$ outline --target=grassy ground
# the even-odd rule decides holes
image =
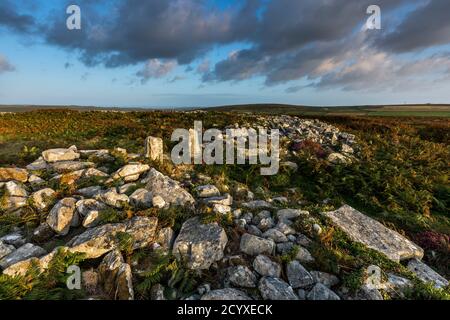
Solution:
[[[281,171],[279,175],[272,177],[264,177],[252,173],[259,168],[246,166],[201,166],[196,169],[213,176],[214,180],[232,184],[238,182],[247,184],[262,194],[283,194],[304,202],[304,206],[313,211],[322,209],[316,205],[326,199],[336,205],[345,202],[370,215],[392,228],[404,233],[424,247],[429,254],[425,259],[446,276],[450,275],[450,187],[448,182],[450,151],[450,122],[448,117],[399,117],[391,110],[376,111],[390,113],[390,117],[366,116],[361,109],[349,116],[339,113],[335,116],[325,113],[305,116],[323,120],[357,136],[361,147],[361,161],[350,166],[330,166],[320,157],[317,149],[305,150],[299,155],[289,160],[296,162],[299,166],[299,172]],[[132,152],[143,152],[144,138],[149,135],[163,137],[168,152],[171,145],[169,141],[173,128],[191,128],[195,120],[202,120],[205,128],[220,127],[236,123],[253,122],[257,117],[252,113],[221,112],[217,110],[197,113],[145,112],[120,112],[52,110],[0,115],[0,166],[18,165],[23,166],[36,159],[44,149],[74,145],[87,149],[123,147]],[[287,190],[295,186],[298,191],[291,195]],[[287,108],[282,110],[291,113]]]

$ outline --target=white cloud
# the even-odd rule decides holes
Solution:
[[[150,79],[155,78],[161,78],[167,75],[177,66],[177,62],[174,60],[162,61],[158,59],[150,59],[145,65],[143,69],[137,73],[137,76],[141,77],[143,83]]]

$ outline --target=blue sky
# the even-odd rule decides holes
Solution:
[[[382,12],[382,30],[361,30],[368,16],[364,11],[364,1],[308,1],[267,0],[235,1],[162,0],[140,1],[132,0],[98,1],[94,6],[87,1],[78,1],[82,16],[82,31],[65,29],[67,1],[22,1],[5,1],[0,4],[0,104],[32,104],[161,107],[208,106],[248,103],[283,103],[313,105],[336,105],[422,103],[450,103],[450,22],[440,14],[443,8],[450,8],[449,1],[379,1]],[[432,27],[417,29],[411,21],[423,16],[422,24],[433,20]]]

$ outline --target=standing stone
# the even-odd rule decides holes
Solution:
[[[208,224],[202,224],[199,218],[191,218],[184,223],[177,238],[174,243],[173,252],[177,257],[183,257],[187,262],[189,268],[194,269],[208,269],[213,262],[223,259],[223,252],[228,240],[227,236],[223,228],[216,223]]]
[[[295,294],[292,287],[283,281],[277,278],[263,277],[260,281],[258,287],[262,297],[265,300],[276,300],[274,301],[283,300],[298,300],[298,298]]]
[[[304,288],[314,284],[314,280],[310,273],[297,261],[294,260],[289,263],[286,268],[287,277],[291,286],[295,289],[300,288]]]
[[[387,228],[379,222],[367,216],[347,205],[344,206],[335,211],[323,213],[324,215],[331,219],[333,223],[344,231],[352,240],[363,244],[368,247],[384,254],[390,259],[397,262],[407,259],[416,258],[421,259],[424,253],[423,249],[393,230]]]
[[[150,159],[153,161],[163,162],[163,141],[161,138],[153,137],[150,136],[146,138],[145,143],[145,157]]]
[[[60,235],[67,235],[71,226],[75,224],[78,217],[78,215],[75,210],[75,206],[77,201],[73,198],[66,198],[59,201],[51,210],[46,220],[48,224],[54,231]]]

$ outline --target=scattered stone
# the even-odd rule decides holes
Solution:
[[[11,197],[26,197],[29,195],[28,194],[24,187],[20,184],[14,181],[10,181],[6,183],[5,182],[4,186],[6,193]]]
[[[68,234],[70,227],[77,225],[78,215],[75,211],[76,199],[72,198],[66,198],[59,201],[51,210],[46,220],[47,224],[57,233],[60,235],[64,235]]]
[[[228,278],[231,284],[238,287],[251,288],[255,288],[256,286],[257,278],[249,268],[244,266],[236,266],[228,269]]]
[[[396,232],[387,228],[377,221],[367,216],[347,205],[344,206],[335,211],[323,213],[324,215],[331,219],[333,223],[342,229],[354,241],[362,243],[368,247],[384,254],[390,259],[397,262],[407,259],[414,258],[422,259],[424,252],[420,247]]]
[[[48,162],[52,162],[50,163],[61,161],[70,161],[75,160],[80,158],[80,154],[77,152],[77,148],[74,146],[69,147],[71,148],[65,149],[61,148],[57,149],[52,149],[42,152],[42,156],[45,161]]]
[[[262,237],[263,234],[261,230],[257,229],[259,228],[253,225],[246,225],[246,220],[242,219],[240,220],[238,220],[243,222],[245,228],[249,234],[259,237]]]
[[[274,253],[275,248],[275,244],[273,240],[265,239],[246,233],[241,237],[240,246],[240,250],[245,253],[252,256],[256,256],[261,254],[265,254],[270,255]]]
[[[38,159],[26,166],[26,169],[30,171],[34,171],[47,170],[49,166],[42,156],[38,158]]]
[[[319,224],[315,223],[314,225],[313,223],[313,228],[314,234],[319,235],[321,235],[323,230],[322,231],[322,227]]]
[[[161,209],[165,207],[166,207],[166,203],[164,199],[160,196],[153,196],[152,201],[152,203],[153,207]]]
[[[92,187],[88,187],[77,190],[76,193],[82,196],[89,198],[93,198],[103,192],[102,187],[100,186],[90,186]]]
[[[22,233],[18,231],[15,231],[15,232],[8,234],[0,238],[0,242],[1,241],[6,244],[12,245],[17,248],[25,244],[26,242],[26,240]]]
[[[230,206],[227,206],[219,204],[214,204],[212,210],[213,208],[213,212],[216,213],[224,215],[230,213],[231,213],[232,210]]]
[[[157,243],[160,244],[163,249],[168,250],[172,249],[175,238],[175,236],[174,231],[169,227],[165,227],[167,228],[162,228],[158,233],[156,240]]]
[[[208,300],[212,301],[216,300],[223,301],[228,301],[237,300],[235,301],[251,300],[251,298],[244,292],[237,289],[231,288],[223,288],[225,289],[220,289],[211,291],[207,293],[201,297],[201,300]]]
[[[351,160],[347,157],[342,154],[338,153],[331,153],[328,157],[327,159],[330,163],[335,164],[347,164],[351,162]]]
[[[1,259],[6,256],[13,252],[15,250],[16,250],[14,246],[3,243],[3,241],[0,241],[0,259]]]
[[[207,198],[220,196],[220,192],[216,186],[212,185],[205,185],[203,186],[199,186],[195,189],[196,193],[199,198]]]
[[[265,300],[298,300],[298,298],[295,294],[292,287],[291,287],[286,283],[280,279],[276,278],[268,277],[263,277],[260,281],[258,287],[262,297]]]
[[[52,189],[50,188],[46,188],[41,190],[34,192],[31,196],[32,203],[35,208],[41,211],[43,211],[47,209],[54,201],[56,196],[56,192]]]
[[[115,188],[111,188],[105,192],[99,194],[94,198],[97,200],[101,201],[106,204],[108,205],[119,209],[124,207],[129,201],[129,197],[127,195],[123,194],[118,194]]]
[[[63,173],[76,171],[94,167],[96,165],[92,162],[88,162],[72,161],[60,161],[62,162],[57,162],[52,164],[51,166],[53,170],[59,173]]]
[[[45,255],[46,253],[44,249],[38,246],[34,245],[30,243],[27,243],[16,250],[3,257],[0,261],[0,266],[3,270],[17,263],[28,259],[34,257],[39,257]]]
[[[286,268],[286,272],[288,280],[291,286],[295,289],[300,288],[304,288],[314,284],[314,280],[310,273],[297,261],[295,260],[290,262],[289,262]]]
[[[138,208],[145,209],[152,207],[153,201],[153,197],[152,193],[145,189],[137,189],[129,198],[131,204],[134,206]]]
[[[255,226],[256,225],[260,224],[261,220],[268,218],[271,218],[271,212],[266,210],[260,212],[255,216],[253,217],[252,222]]]
[[[143,164],[138,163],[134,164],[128,164],[121,168],[112,175],[112,178],[116,180],[119,179],[123,179],[128,182],[138,180],[140,175],[150,170],[150,166]]]
[[[179,257],[181,256],[187,259],[188,267],[192,269],[208,269],[213,262],[221,260],[223,257],[223,252],[228,240],[227,236],[223,228],[216,223],[208,224],[202,224],[199,218],[195,217],[188,220],[184,223],[176,240],[175,241],[173,249],[174,254]]]
[[[294,229],[284,222],[279,222],[276,227],[276,228],[284,234],[287,235],[292,235],[296,234],[296,231]]]
[[[253,267],[255,270],[257,272],[262,276],[278,278],[280,277],[282,269],[280,265],[277,263],[273,261],[268,257],[263,255],[259,255],[254,259],[253,263]]]
[[[301,216],[307,217],[308,215],[309,217],[309,212],[307,211],[296,209],[284,209],[277,211],[277,214],[278,220],[283,222],[286,221],[293,220]]]
[[[287,237],[280,231],[276,229],[269,229],[261,236],[264,238],[271,239],[275,242],[277,243],[286,242],[288,241]]]
[[[263,209],[271,209],[272,207],[272,205],[266,201],[262,200],[257,200],[248,202],[242,204],[242,207],[252,210]]]
[[[309,293],[308,292],[307,299],[310,300],[340,300],[340,297],[326,286],[321,283],[317,283]]]
[[[216,204],[226,206],[231,206],[233,202],[233,199],[231,195],[230,194],[226,194],[222,196],[217,196],[213,197],[205,198],[203,200],[204,203],[212,205]]]
[[[37,175],[31,174],[28,179],[28,182],[31,186],[34,191],[38,190],[47,182],[44,180],[38,176]]]
[[[298,246],[298,251],[296,255],[295,259],[301,262],[302,263],[313,263],[315,260],[308,250],[300,246]]]
[[[154,169],[151,169],[147,176],[148,180],[148,184],[146,185],[146,189],[152,192],[153,196],[159,196],[163,198],[166,203],[170,205],[183,206],[192,206],[195,202],[195,201],[191,194],[181,187],[179,183],[166,176]]]
[[[0,168],[0,182],[6,182],[12,180],[13,180],[21,182],[26,182],[28,179],[28,171],[24,169],[14,168]]]
[[[416,259],[412,259],[408,264],[407,268],[412,272],[422,281],[426,283],[431,283],[437,288],[443,288],[449,285],[449,282],[443,277],[424,263]]]
[[[310,273],[313,278],[315,283],[320,283],[324,285],[329,288],[330,288],[339,284],[339,279],[334,275],[328,273],[317,271],[311,271]]]
[[[275,223],[271,217],[267,218],[262,219],[258,225],[258,228],[263,232],[269,229],[274,227],[275,225]]]

